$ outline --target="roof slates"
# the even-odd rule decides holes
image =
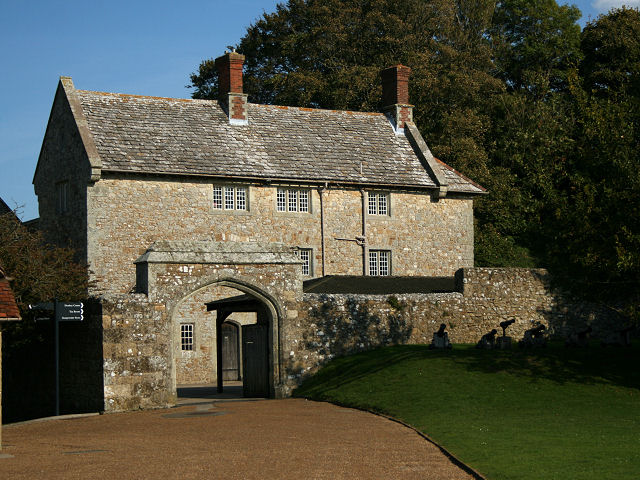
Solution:
[[[420,187],[435,187],[435,183],[422,166],[405,137],[396,135],[384,114],[377,114],[249,104],[249,126],[230,125],[224,112],[217,101],[174,99],[136,96],[77,90],[86,117],[105,170],[132,172],[297,180]],[[481,189],[453,171],[448,171],[449,191],[480,193]]]

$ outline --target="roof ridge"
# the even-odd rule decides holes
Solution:
[[[268,104],[253,103],[249,102],[249,104],[257,107],[264,108],[276,108],[284,110],[296,110],[308,112],[322,112],[341,113],[345,113],[355,115],[384,116],[384,113],[380,112],[373,112],[359,111],[349,110],[329,109],[308,107],[292,106],[288,106]]]
[[[80,93],[85,93],[106,96],[112,96],[130,98],[173,101],[201,103],[218,103],[218,100],[205,99],[183,98],[156,96],[111,92],[77,89],[76,91]],[[307,107],[256,103],[248,102],[248,104],[254,106],[262,108],[275,108],[285,110],[295,110],[307,112],[319,112],[344,113],[354,115],[385,116],[383,112],[375,112],[347,110]]]
[[[201,99],[185,98],[175,98],[171,97],[151,96],[147,95],[127,94],[123,93],[109,92],[86,90],[77,89],[76,92],[82,93],[86,93],[104,96],[113,96],[131,98],[147,99],[158,100],[179,101],[184,102],[208,102],[217,103],[216,100]]]

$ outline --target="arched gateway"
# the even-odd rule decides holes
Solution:
[[[219,392],[223,391],[224,380],[243,380],[245,396],[275,397],[275,387],[279,382],[280,365],[278,361],[281,347],[279,339],[280,326],[278,301],[257,285],[228,276],[210,284],[200,287],[180,300],[171,313],[173,369],[172,379],[175,387],[208,384],[217,384]]]
[[[103,302],[103,320],[105,340],[113,338],[113,350],[120,352],[113,361],[104,363],[105,410],[116,410],[169,405],[175,401],[177,384],[222,382],[224,373],[222,324],[230,319],[241,326],[241,371],[245,381],[245,395],[279,397],[287,394],[287,383],[283,376],[283,338],[286,334],[288,322],[296,319],[298,304],[302,298],[301,262],[292,248],[279,244],[242,243],[238,242],[183,241],[179,242],[156,242],[135,262],[137,270],[136,295]],[[242,315],[250,312],[255,317],[253,321],[242,320]],[[111,349],[108,340],[104,348]],[[233,320],[235,314],[241,320]],[[125,348],[135,344],[135,348]]]

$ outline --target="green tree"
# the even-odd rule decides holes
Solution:
[[[621,296],[640,298],[640,54],[640,14],[637,9],[623,8],[611,11],[588,24],[583,31],[581,46],[584,58],[579,71],[583,78],[574,73],[571,90],[575,115],[575,148],[568,177],[570,186],[563,208],[558,209],[557,223],[565,227],[558,230],[549,261],[565,271],[567,275],[581,280],[585,291],[603,298]]]
[[[41,233],[28,230],[12,212],[0,216],[0,263],[9,277],[13,278],[11,284],[24,321],[8,325],[5,329],[7,333],[5,337],[7,348],[3,349],[3,355],[8,355],[12,351],[32,342],[40,341],[33,327],[34,313],[28,309],[28,304],[50,301],[55,298],[71,301],[86,298],[88,286],[88,271],[86,267],[78,264],[74,261],[72,250],[48,245],[44,242]]]
[[[566,87],[568,69],[576,65],[580,57],[580,28],[577,22],[582,14],[576,6],[558,5],[556,0],[501,0],[497,2],[490,33],[495,57],[496,75],[505,81],[512,91],[524,91],[536,97],[543,97],[551,91],[559,90]]]
[[[636,97],[640,97],[640,11],[636,9],[624,7],[610,11],[607,15],[601,16],[586,25],[581,35],[581,47],[585,58],[580,66],[586,90],[596,92],[601,95],[614,95],[620,93],[627,93]]]
[[[569,187],[562,205],[557,210],[554,223],[555,241],[550,246],[548,261],[557,270],[578,281],[581,289],[599,298],[636,297],[640,296],[640,169],[640,103],[638,98],[623,94],[609,95],[604,98],[596,93],[586,92],[576,85],[574,91],[576,118],[576,145],[567,179]]]
[[[477,265],[522,266],[539,266],[546,250],[545,224],[557,201],[558,191],[562,184],[566,167],[566,159],[572,147],[573,125],[566,90],[568,72],[580,57],[579,42],[580,27],[575,23],[581,14],[575,7],[559,6],[555,0],[502,0],[497,3],[489,32],[493,58],[493,75],[505,82],[506,92],[492,98],[487,111],[491,118],[491,131],[487,132],[490,176],[485,185],[490,189],[490,198],[477,202],[476,261]]]

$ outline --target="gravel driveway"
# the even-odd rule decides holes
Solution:
[[[203,403],[170,409],[53,420],[4,426],[2,454],[10,454],[13,458],[0,458],[0,478],[5,479],[330,479],[466,479],[473,478],[457,467],[433,445],[407,427],[378,416],[355,410],[298,399]]]

